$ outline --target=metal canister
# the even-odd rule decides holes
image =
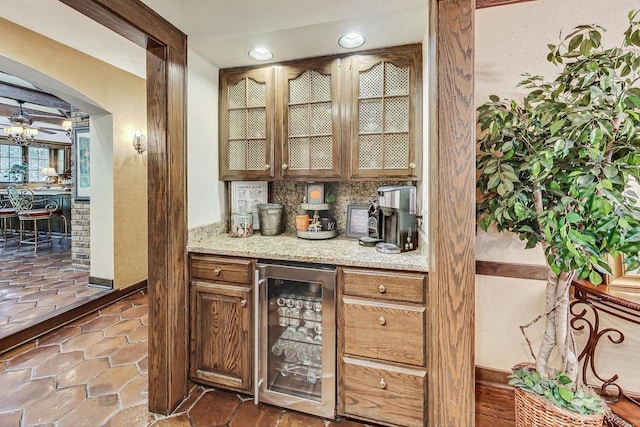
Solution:
[[[280,234],[284,231],[283,210],[283,205],[278,203],[257,204],[259,223],[260,221],[260,234],[267,236],[271,236]]]

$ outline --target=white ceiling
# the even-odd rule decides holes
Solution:
[[[169,0],[141,0],[186,34],[189,48],[217,67],[224,68],[257,64],[246,53],[253,47],[266,47],[274,52],[274,62],[341,53],[347,51],[337,45],[337,37],[348,32],[359,31],[365,35],[367,42],[360,50],[422,42],[427,18],[427,0]],[[21,0],[18,8],[14,0],[0,0],[0,16],[142,77],[145,76],[145,55],[142,49],[73,10],[59,1]]]

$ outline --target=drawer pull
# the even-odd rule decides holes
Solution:
[[[382,284],[380,285],[379,285],[378,289],[380,293],[384,294],[386,291],[386,287]]]
[[[240,299],[240,303],[241,307],[246,307],[247,305],[247,301],[246,299],[242,299],[241,301]]]
[[[214,275],[218,276],[220,274],[221,270],[219,268],[215,268],[213,271]]]
[[[383,377],[382,379],[381,377],[379,384],[381,389],[386,389],[386,382]]]
[[[386,320],[384,316],[380,316],[379,321],[380,325],[384,325],[386,324]]]

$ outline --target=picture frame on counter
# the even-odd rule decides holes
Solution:
[[[253,217],[253,230],[259,230],[260,226],[257,207],[259,204],[268,203],[268,181],[230,181],[230,201],[231,213],[251,212]]]
[[[78,127],[73,129],[73,146],[75,153],[75,176],[74,180],[75,194],[75,200],[80,201],[86,201],[90,200],[90,127]]]
[[[347,208],[346,233],[345,234],[347,238],[357,238],[369,236],[369,205],[363,205],[349,204]]]

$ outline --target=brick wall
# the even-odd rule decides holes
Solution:
[[[72,267],[76,269],[90,271],[90,201],[77,201],[73,199],[71,205],[71,249]],[[89,117],[85,113],[74,108],[71,113],[71,118],[74,128],[85,126],[89,126]],[[72,144],[71,157],[71,164],[72,176],[75,176],[75,146]]]

